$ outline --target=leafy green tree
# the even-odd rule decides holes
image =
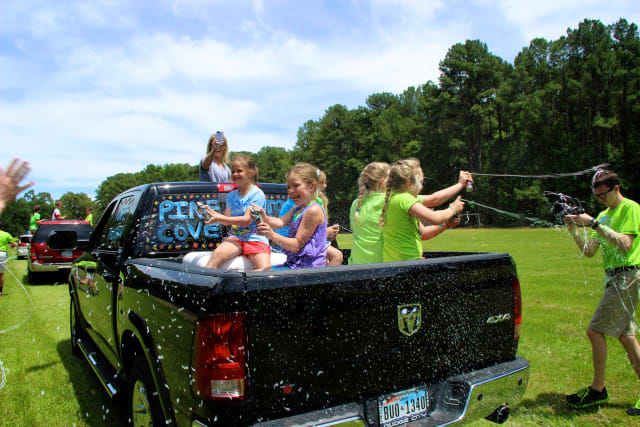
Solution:
[[[67,192],[61,196],[60,200],[62,203],[62,214],[68,219],[84,220],[86,216],[86,208],[90,207],[94,208],[94,203],[86,193],[79,193]]]
[[[124,191],[142,184],[136,174],[126,173],[119,173],[110,177],[101,183],[96,191],[96,202],[97,200],[101,212],[105,209],[113,198]]]
[[[336,105],[329,108],[321,119],[317,122],[308,122],[298,131],[298,139],[292,157],[294,161],[304,161],[312,164],[325,172],[328,184],[327,195],[330,202],[330,215],[335,219],[344,223],[344,216],[350,205],[356,184],[357,176],[364,165],[359,159],[360,140],[361,134],[359,127],[360,110],[348,110],[345,106]]]
[[[321,118],[307,121],[299,127],[295,147],[290,151],[275,147],[264,147],[253,156],[260,167],[260,181],[283,182],[287,171],[294,162],[307,161],[327,173],[331,216],[345,223],[349,207],[357,192],[357,177],[364,166],[373,161],[392,161],[413,156],[419,159],[425,172],[425,192],[433,192],[455,181],[460,168],[476,172],[531,175],[581,170],[606,162],[621,174],[626,197],[640,199],[640,117],[640,42],[637,25],[622,19],[607,27],[599,21],[586,19],[557,40],[533,39],[518,55],[512,65],[491,53],[484,42],[471,40],[453,45],[440,63],[440,84],[429,81],[396,94],[386,92],[370,94],[363,105],[351,110],[341,104],[329,107]],[[540,193],[545,190],[567,193],[585,200],[591,199],[588,179],[540,180],[477,176],[475,193],[466,196],[503,209],[535,216],[551,217]],[[149,165],[137,174],[118,174],[106,179],[97,190],[97,203],[102,208],[117,194],[131,187],[150,182],[197,180],[197,165]],[[26,201],[35,201],[36,195],[28,192]],[[593,211],[599,208],[590,200],[587,207]],[[501,221],[487,216],[482,222]],[[518,221],[511,217],[506,223],[513,225]],[[52,201],[43,204],[43,210],[49,209]]]
[[[486,149],[486,141],[491,138],[491,105],[500,84],[504,77],[503,72],[503,60],[489,52],[486,45],[478,40],[468,40],[463,44],[459,43],[450,48],[446,56],[440,63],[441,74],[440,79],[441,90],[447,95],[445,108],[453,126],[449,128],[452,137],[465,143],[467,151],[467,161],[469,169],[476,171],[482,170],[483,155]]]
[[[279,147],[262,147],[258,153],[251,156],[254,158],[259,169],[259,182],[268,182],[281,183],[285,182],[287,172],[292,165],[291,155],[286,149]]]
[[[150,183],[159,182],[198,181],[198,166],[193,166],[186,164],[167,164],[162,166],[154,165],[149,165],[142,171],[135,173],[120,173],[110,177],[101,183],[96,191],[96,201],[98,205],[100,213],[104,210],[110,201],[117,195],[128,189],[141,185]],[[95,211],[93,216],[96,217]]]
[[[25,234],[29,229],[29,223],[31,212],[31,206],[30,202],[23,198],[20,198],[7,205],[0,216],[0,219],[4,225],[4,230],[13,236],[17,237],[22,234]]]

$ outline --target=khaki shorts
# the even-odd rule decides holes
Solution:
[[[599,304],[596,308],[588,328],[613,337],[635,335],[636,328],[635,315],[635,309],[639,299],[640,279],[640,270],[630,270],[621,272],[611,276],[607,276],[604,292]]]

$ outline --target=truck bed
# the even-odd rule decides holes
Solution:
[[[517,341],[514,337],[514,294],[515,266],[509,254],[485,253],[425,253],[425,260],[298,270],[237,273],[183,265],[179,259],[142,258],[129,262],[139,270],[128,294],[134,298],[142,291],[156,297],[155,313],[166,310],[159,318],[186,318],[186,325],[204,314],[245,311],[247,319],[248,366],[247,397],[241,402],[207,401],[195,408],[181,407],[180,402],[188,402],[191,389],[188,376],[170,374],[174,369],[166,369],[169,388],[178,413],[194,415],[211,423],[223,425],[237,419],[238,413],[244,414],[243,424],[265,422],[325,408],[360,402],[364,410],[375,413],[375,403],[380,396],[422,385],[433,385],[432,394],[453,392],[441,389],[443,380],[516,360]],[[191,352],[177,351],[176,346],[189,346],[190,336],[157,351],[163,363],[170,358],[173,366],[191,366]],[[438,399],[434,397],[428,412],[438,414]],[[151,328],[163,326],[150,320]],[[134,289],[144,283],[144,289]]]

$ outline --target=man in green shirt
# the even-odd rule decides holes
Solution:
[[[601,247],[606,272],[604,293],[587,329],[587,334],[591,343],[594,374],[591,385],[567,397],[568,404],[575,408],[584,408],[604,403],[609,399],[605,386],[605,373],[607,353],[606,335],[616,337],[626,350],[630,362],[636,374],[640,379],[640,346],[636,338],[635,309],[639,298],[640,270],[640,239],[636,238],[640,230],[640,205],[632,200],[624,198],[620,191],[619,178],[614,172],[602,169],[593,176],[592,187],[593,195],[607,208],[594,218],[587,214],[571,215],[564,218],[569,231],[577,245],[587,257],[592,257]],[[627,410],[628,415],[640,415],[640,399],[633,407]],[[590,226],[592,230],[587,238],[576,226]]]
[[[0,220],[0,296],[4,295],[3,294],[4,282],[4,275],[5,265],[8,259],[8,255],[7,253],[9,246],[15,248],[17,245],[17,240],[19,239],[14,238],[8,233],[3,230],[3,224]]]

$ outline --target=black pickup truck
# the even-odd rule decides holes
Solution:
[[[87,360],[111,397],[122,395],[129,405],[130,421],[138,425],[220,426],[239,425],[278,426],[290,425],[353,426],[440,425],[485,418],[503,423],[528,386],[529,366],[526,360],[516,356],[521,322],[520,288],[513,259],[505,253],[425,253],[425,259],[416,261],[258,272],[244,271],[242,264],[215,270],[202,268],[202,262],[225,235],[219,224],[205,225],[198,201],[223,211],[227,193],[235,188],[232,184],[188,183],[153,183],[134,188],[117,196],[103,213],[88,244],[77,244],[72,233],[58,237],[59,246],[83,248],[84,254],[74,263],[69,281],[71,343],[73,352]],[[285,185],[260,184],[267,197],[267,212],[276,216],[287,197]]]

